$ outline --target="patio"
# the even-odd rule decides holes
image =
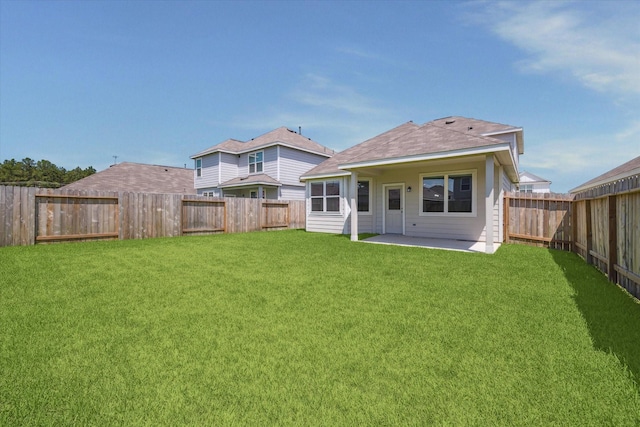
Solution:
[[[396,234],[382,234],[362,240],[361,242],[381,244],[416,247],[420,247],[432,249],[450,250],[454,251],[486,253],[486,246],[484,242],[480,242],[456,240],[414,237]],[[494,254],[501,245],[497,243],[494,243]]]

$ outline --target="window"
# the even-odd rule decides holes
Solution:
[[[251,190],[250,193],[250,198],[254,199],[257,198],[258,198],[258,192],[255,190]]]
[[[262,173],[263,171],[263,152],[262,151],[258,152],[249,154],[249,173],[253,174],[254,173]]]
[[[201,177],[202,175],[202,159],[199,158],[195,160],[195,164],[196,174],[197,177]]]
[[[359,180],[357,187],[357,208],[358,212],[365,213],[370,212],[370,180]]]
[[[533,185],[531,184],[522,184],[524,185],[520,185],[520,192],[532,193],[533,191]]]
[[[465,171],[456,173],[433,175],[421,175],[422,184],[421,191],[421,196],[422,202],[420,215],[426,215],[439,214],[446,215],[450,214],[462,216],[475,216],[475,195],[473,189],[473,183],[475,180],[475,171]]]
[[[311,211],[316,212],[340,212],[340,181],[334,180],[329,181],[311,182],[310,186],[311,204]]]

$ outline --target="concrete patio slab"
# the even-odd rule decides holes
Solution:
[[[392,245],[415,247],[420,247],[432,249],[450,250],[454,251],[469,252],[486,253],[486,246],[484,242],[480,242],[456,240],[414,237],[394,234],[382,234],[362,240],[362,242],[368,243]],[[500,244],[494,243],[493,254],[499,248]]]

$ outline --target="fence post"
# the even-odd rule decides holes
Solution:
[[[608,197],[608,214],[609,240],[608,242],[609,246],[608,255],[609,253],[608,264],[608,277],[611,282],[617,283],[617,273],[614,266],[617,264],[617,198],[615,194]]]
[[[505,243],[509,243],[509,215],[510,217],[509,208],[509,193],[506,193],[504,198],[503,217],[504,215],[503,228],[503,238]]]
[[[591,211],[591,200],[587,199],[585,202],[585,217],[586,225],[585,223],[586,235],[586,250],[585,259],[588,264],[592,264],[592,257],[591,253],[592,247],[592,234]]]

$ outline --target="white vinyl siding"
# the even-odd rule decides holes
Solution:
[[[280,199],[285,200],[305,200],[305,186],[289,186],[283,185],[280,189]]]
[[[303,185],[300,181],[300,177],[314,167],[328,158],[326,157],[281,146],[279,149],[280,153],[279,163],[280,161],[279,176],[271,175],[277,179],[284,185]]]
[[[484,169],[485,165],[484,158],[481,162],[477,161],[462,162],[453,166],[433,166],[426,163],[420,167],[407,169],[389,170],[376,177],[374,189],[377,202],[374,202],[375,232],[382,233],[382,225],[383,207],[380,202],[384,184],[404,182],[406,188],[411,186],[413,191],[404,193],[405,201],[405,234],[409,236],[477,241],[484,240],[485,218],[485,200],[484,196],[485,180]],[[473,184],[477,193],[475,203],[476,216],[470,217],[463,217],[452,215],[421,216],[420,211],[422,202],[419,189],[422,184],[420,174],[444,174],[456,170],[470,170],[477,169],[476,178]]]
[[[231,179],[238,177],[238,159],[237,155],[233,154],[225,153],[220,153],[221,159],[220,183],[223,183]]]
[[[277,180],[277,166],[278,168],[277,159],[278,161],[277,154],[278,149],[275,145],[274,147],[270,147],[266,148],[263,152],[263,173]]]
[[[194,171],[194,188],[199,189],[218,186],[218,172],[219,170],[218,153],[214,153],[200,158],[201,162],[201,176],[197,177],[197,171]]]

